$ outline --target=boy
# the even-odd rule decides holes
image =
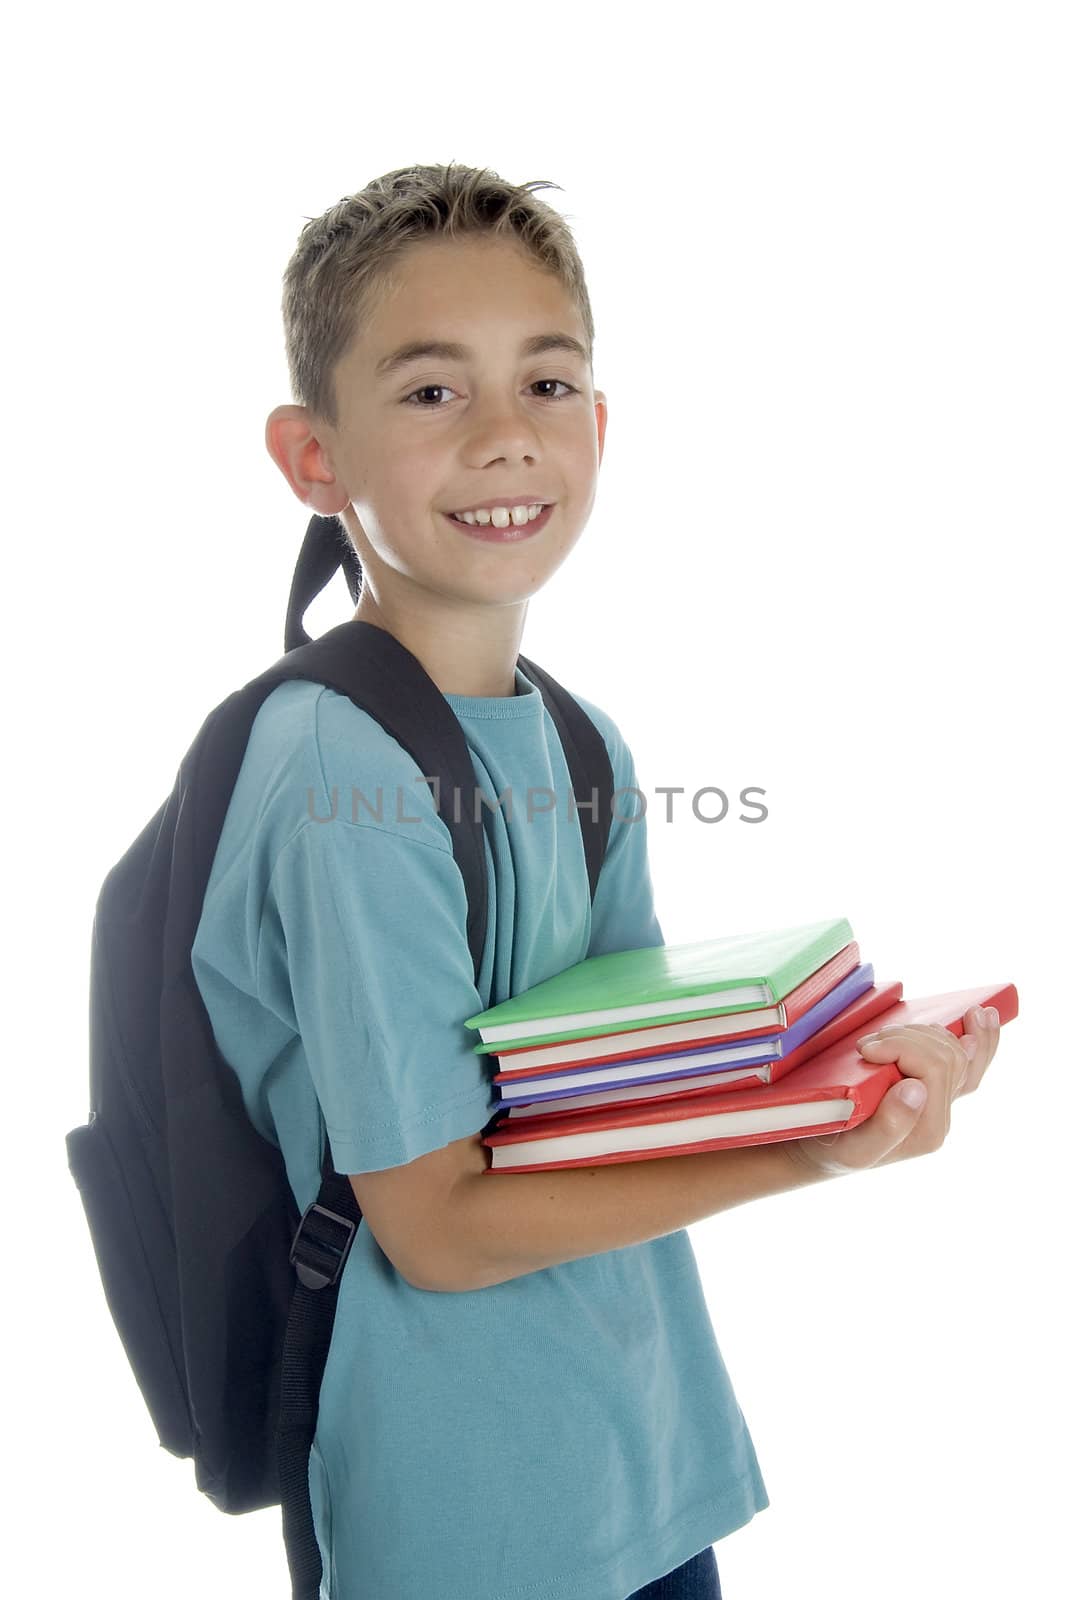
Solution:
[[[490,173],[452,166],[398,170],[308,224],[287,271],[284,309],[295,404],[278,406],[267,419],[267,448],[300,502],[341,519],[364,568],[356,616],[391,633],[417,657],[461,721],[481,791],[514,802],[483,810],[490,878],[489,934],[481,972],[471,970],[462,879],[432,793],[403,749],[345,697],[307,682],[279,686],[258,714],[220,840],[194,950],[194,970],[219,1042],[257,1127],[280,1146],[300,1210],[317,1194],[325,1123],[338,1172],[348,1172],[364,1216],[342,1279],[309,1474],[328,1600],[623,1600],[717,1593],[713,1544],[770,1503],[710,1322],[686,1226],[732,1205],[940,1146],[955,1093],[977,1086],[997,1040],[970,1015],[963,1045],[942,1028],[885,1028],[868,1054],[907,1075],[868,1122],[844,1136],[485,1180],[494,1058],[475,1055],[464,1019],[592,954],[663,943],[649,882],[645,822],[619,801],[591,910],[579,826],[567,813],[568,767],[539,692],[516,666],[528,604],[574,548],[592,509],[606,426],[606,397],[592,386],[592,316],[571,234],[553,209]],[[638,790],[632,755],[611,717],[580,698],[606,740],[617,790]],[[558,797],[553,810],[522,799],[540,789]],[[907,1090],[925,1084],[926,1108],[909,1105]]]

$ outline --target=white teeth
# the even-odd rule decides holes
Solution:
[[[543,504],[534,503],[527,506],[517,506],[511,509],[503,507],[451,514],[457,520],[463,521],[470,525],[480,524],[485,525],[490,523],[499,528],[505,527],[512,523],[517,526],[523,526],[541,513]]]

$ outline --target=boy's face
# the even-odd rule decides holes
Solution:
[[[564,347],[523,355],[522,344],[533,336],[562,332],[586,346],[584,327],[564,286],[509,241],[474,239],[423,241],[409,248],[372,306],[368,321],[335,370],[339,425],[331,429],[301,407],[279,406],[268,421],[268,446],[299,497],[322,515],[342,514],[373,587],[391,602],[437,599],[488,608],[520,604],[543,586],[576,543],[592,510],[606,427],[606,398],[592,387],[589,361]],[[463,507],[493,507],[501,496],[555,504],[540,530],[508,544],[477,539],[446,515]],[[378,367],[399,348],[414,341],[446,341],[469,348],[463,358],[427,354],[383,374]]]

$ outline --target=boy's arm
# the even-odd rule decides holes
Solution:
[[[642,1243],[669,1234],[713,1214],[754,1199],[823,1181],[824,1175],[795,1161],[788,1152],[791,1141],[643,1160],[485,1177],[490,1152],[476,1139],[469,1142],[469,1170],[452,1188],[447,1224],[451,1277],[439,1278],[435,1288],[456,1292],[489,1287],[522,1275],[593,1254]]]
[[[485,1177],[490,1152],[472,1139],[464,1169],[451,1191],[447,1231],[458,1288],[486,1287],[562,1262],[651,1240],[746,1201],[939,1150],[950,1128],[952,1101],[977,1087],[997,1047],[1000,1023],[994,1007],[984,1025],[980,1007],[965,1013],[963,1041],[936,1026],[886,1026],[863,1049],[866,1055],[895,1062],[903,1077],[884,1094],[872,1116],[853,1128],[834,1134],[644,1160]]]

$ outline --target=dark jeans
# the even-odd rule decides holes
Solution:
[[[709,1546],[686,1563],[633,1593],[627,1600],[722,1600],[717,1564],[713,1547]]]

